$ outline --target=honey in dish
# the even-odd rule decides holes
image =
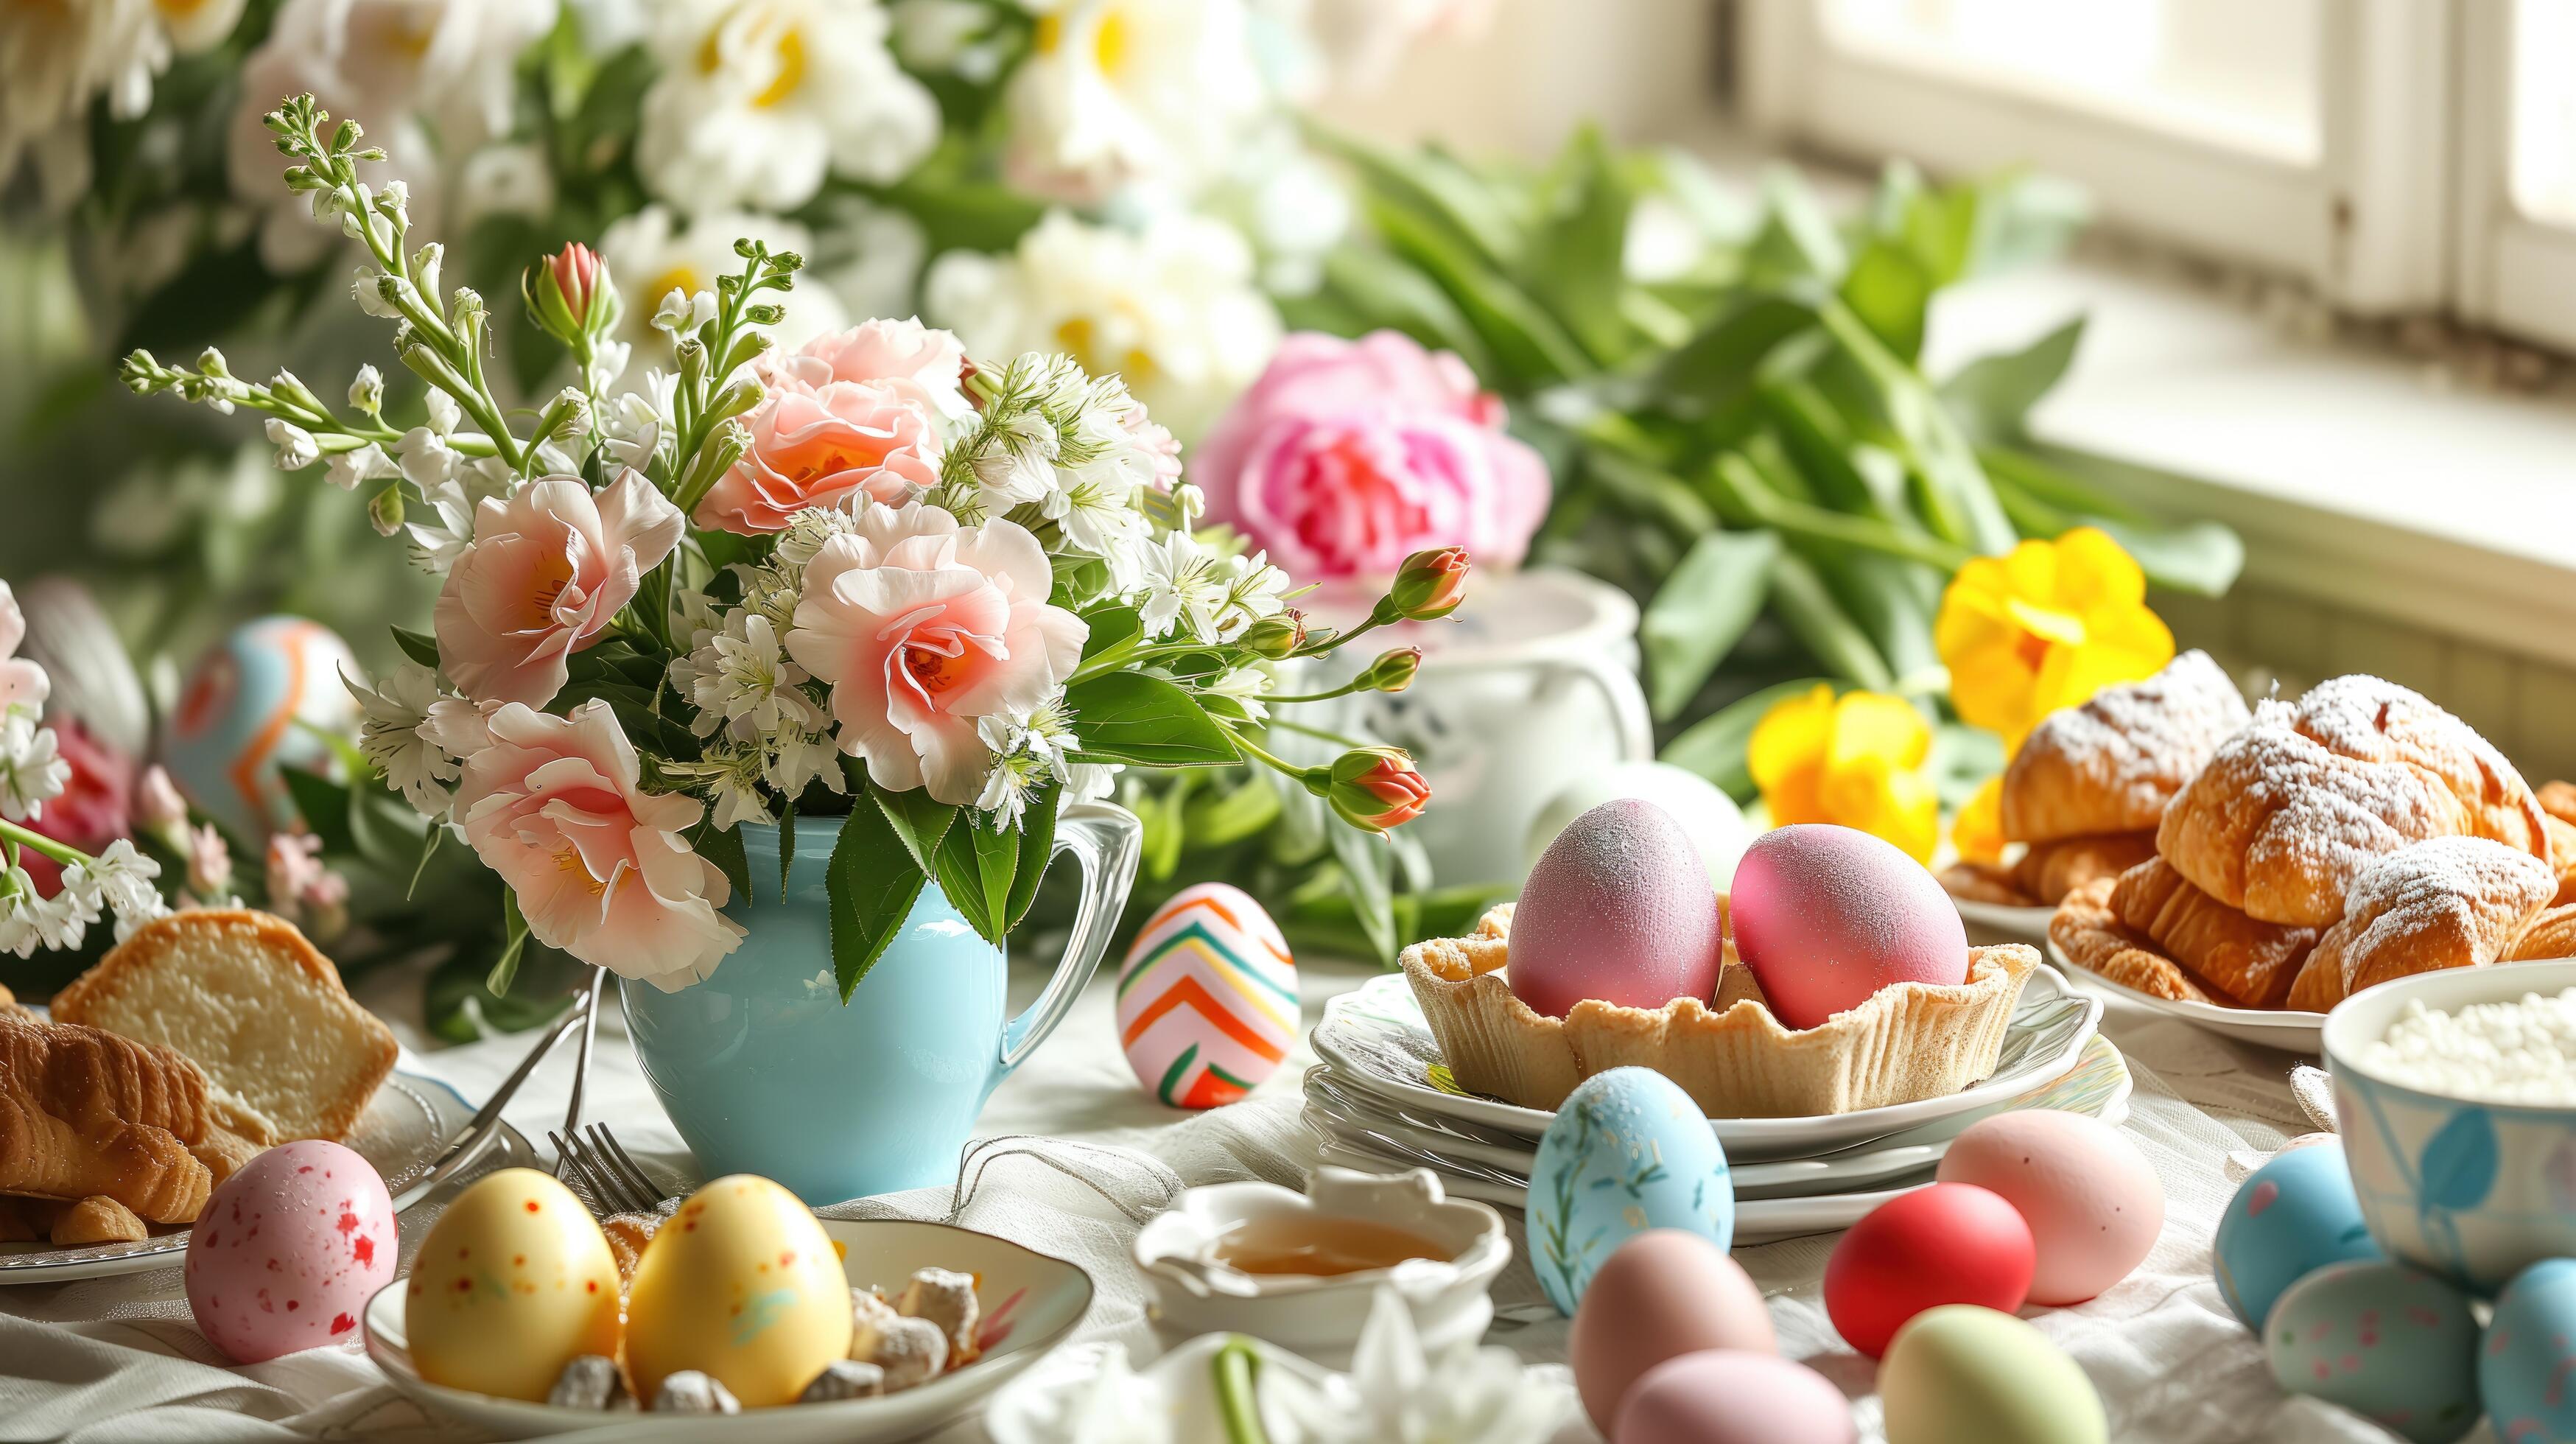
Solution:
[[[1392,1267],[1409,1259],[1451,1260],[1450,1250],[1407,1230],[1353,1217],[1322,1217],[1302,1213],[1276,1215],[1240,1223],[1221,1234],[1212,1248],[1212,1259],[1242,1273],[1261,1275],[1338,1276]]]

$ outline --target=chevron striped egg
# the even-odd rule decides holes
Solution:
[[[1264,908],[1244,891],[1224,883],[1202,883],[1178,892],[1148,919],[1119,972],[1116,1017],[1124,1053],[1142,1084],[1168,1106],[1202,1109],[1233,1102],[1278,1069],[1297,1038],[1300,1014],[1297,976],[1284,936]]]

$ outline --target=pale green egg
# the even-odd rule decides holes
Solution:
[[[2006,1313],[1974,1305],[1940,1305],[1916,1316],[1897,1333],[1886,1352],[1879,1375],[1888,1444],[2106,1444],[2108,1428],[2101,1402],[2085,1372],[2031,1325]]]

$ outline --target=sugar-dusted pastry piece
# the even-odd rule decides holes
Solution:
[[[102,1195],[94,1195],[70,1204],[56,1212],[50,1231],[51,1242],[59,1247],[115,1242],[137,1242],[148,1236],[148,1230],[134,1212],[113,1198]]]
[[[2097,836],[2074,837],[2030,844],[2012,872],[2016,888],[2042,906],[2053,906],[2067,894],[2101,877],[2115,877],[2155,855],[2153,831],[2149,830]]]
[[[2152,940],[2124,926],[2110,904],[2117,882],[2113,879],[2098,879],[2066,896],[2049,922],[2050,940],[2077,966],[2129,989],[2174,1001],[2219,1002],[2174,960],[2157,950]]]
[[[2328,926],[2343,917],[2345,888],[2372,860],[2424,839],[2466,833],[2468,823],[2454,794],[2433,774],[2406,761],[2361,759],[2331,748],[2293,727],[2294,713],[2285,703],[2267,702],[2257,709],[2255,722],[2226,741],[2169,805],[2158,828],[2157,852],[2203,892],[2260,920],[2302,926]]]
[[[938,1375],[947,1366],[949,1350],[946,1332],[927,1319],[906,1317],[874,1290],[854,1290],[854,1329],[848,1357],[856,1361],[875,1365],[883,1370],[883,1387],[888,1394],[910,1388]]]
[[[12,1010],[0,1014],[0,1191],[60,1199],[107,1195],[151,1222],[180,1223],[194,1221],[213,1184],[210,1169],[189,1151],[209,1138],[208,1082],[195,1064],[168,1049]]]
[[[2000,795],[2000,822],[2007,839],[2035,842],[2153,830],[2168,803],[2225,740],[2251,719],[2235,683],[2202,651],[2182,653],[2151,678],[2103,690],[2086,703],[2050,714],[2031,731],[2005,772]]]
[[[2558,890],[2552,901],[2555,906],[2576,902],[2576,826],[2550,811],[2543,816],[2544,829],[2549,845],[2549,863],[2559,879]],[[2549,787],[2564,787],[2568,784],[2553,782]]]
[[[582,1354],[568,1361],[549,1393],[547,1403],[554,1407],[606,1411],[625,1389],[614,1359],[604,1355]]]
[[[877,1365],[844,1359],[830,1362],[799,1395],[798,1403],[818,1403],[879,1396],[886,1392],[884,1371]]]
[[[2122,925],[2154,942],[2156,950],[2188,970],[2198,981],[2225,995],[2226,1000],[2251,1008],[2280,1008],[2319,935],[2316,929],[2261,922],[2208,896],[2160,858],[2152,858],[2120,875],[2111,892],[2110,908]]]
[[[665,1376],[651,1404],[652,1413],[665,1413],[731,1415],[741,1413],[741,1405],[724,1384],[704,1372],[693,1370],[681,1370]]]
[[[2438,780],[2458,802],[2466,825],[2460,830],[2545,859],[2549,854],[2541,807],[2533,791],[2503,755],[2464,721],[2411,689],[2364,673],[2332,678],[2310,689],[2294,706],[2294,727],[2331,750],[2363,760],[2407,763]]]
[[[616,1264],[621,1286],[631,1285],[643,1251],[663,1222],[659,1215],[639,1213],[619,1213],[602,1220],[600,1226]]]
[[[2498,960],[2503,962],[2576,958],[2576,905],[2558,900],[2530,918],[2509,943]]]
[[[2350,994],[2392,978],[2441,969],[2494,963],[2555,892],[2557,880],[2542,860],[2487,838],[2452,837],[2430,840],[2389,855],[2364,870],[2350,885],[2346,915],[2326,931],[2290,992],[2291,1007],[2323,1011]]]
[[[936,1268],[926,1268],[915,1272],[895,1302],[900,1315],[928,1320],[940,1328],[948,1341],[948,1361],[953,1368],[973,1362],[978,1353],[975,1338],[980,1314],[974,1279],[971,1274]]]

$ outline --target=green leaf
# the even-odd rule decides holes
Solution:
[[[2065,376],[2079,345],[2088,318],[2079,315],[2020,349],[1982,357],[1965,365],[1939,387],[1940,397],[1968,436],[1988,443],[2022,436],[2028,411]]]
[[[1652,384],[1665,409],[1684,419],[1719,414],[1741,403],[1754,389],[1762,364],[1783,341],[1812,327],[1817,319],[1812,306],[1775,294],[1752,294],[1740,300],[1688,342],[1665,357],[1657,369]]]
[[[1184,690],[1168,680],[1120,671],[1069,686],[1064,695],[1081,747],[1077,760],[1126,763],[1152,767],[1219,765],[1242,760],[1228,733]]]
[[[1088,662],[1105,657],[1122,658],[1136,649],[1143,640],[1142,625],[1137,608],[1121,604],[1110,604],[1095,607],[1081,615],[1088,628],[1081,659]]]
[[[1456,352],[1479,377],[1491,374],[1494,363],[1483,341],[1447,292],[1411,263],[1369,245],[1338,245],[1327,252],[1323,262],[1323,286],[1363,320],[1353,331],[1383,326],[1402,331],[1426,346]]]
[[[1623,316],[1622,297],[1627,288],[1623,260],[1633,196],[1597,126],[1588,123],[1580,128],[1557,159],[1542,197],[1542,213],[1519,276],[1601,365],[1612,363],[1630,348],[1631,334]]]
[[[2206,520],[2171,523],[2130,521],[2108,517],[2080,516],[2075,520],[2101,528],[2119,542],[2138,562],[2152,584],[2168,589],[2206,597],[2224,596],[2242,572],[2245,550],[2240,536],[2223,524]]]
[[[1355,135],[1313,126],[1308,132],[1316,144],[1351,163],[1379,208],[1403,212],[1423,227],[1461,247],[1485,265],[1508,265],[1520,255],[1521,237],[1512,216],[1490,187],[1464,167],[1434,151],[1387,146]]]
[[[1831,283],[1841,276],[1847,264],[1847,252],[1830,214],[1797,173],[1785,167],[1771,167],[1760,180],[1765,204],[1764,218],[1745,254],[1747,277],[1762,285],[1812,277]]]
[[[836,979],[844,1005],[902,927],[922,889],[926,878],[883,808],[855,806],[844,820],[827,868],[830,933]]]
[[[410,660],[435,670],[439,667],[440,661],[436,641],[428,633],[393,625],[390,630],[397,645]]]
[[[1773,608],[1784,625],[1830,673],[1872,691],[1891,691],[1895,683],[1893,673],[1869,637],[1832,594],[1810,562],[1794,554],[1785,553],[1776,559],[1771,570]]]
[[[1595,369],[1591,358],[1540,303],[1502,275],[1402,209],[1374,205],[1370,219],[1391,248],[1420,267],[1447,293],[1477,332],[1505,380],[1523,386],[1537,386],[1588,374]]]
[[[1861,377],[1876,408],[1894,434],[1896,444],[1917,484],[1918,496],[1932,530],[1949,541],[1993,555],[2008,551],[2018,538],[1967,441],[1924,379],[1885,347],[1863,321],[1846,306],[1833,301],[1819,312],[1827,332]]]
[[[937,802],[919,787],[897,793],[870,782],[865,788],[890,823],[918,868],[928,873],[938,847],[961,811],[959,806]]]
[[[1638,634],[1648,667],[1650,696],[1657,719],[1669,719],[1682,710],[1760,611],[1770,588],[1769,570],[1779,551],[1779,538],[1767,531],[1736,532],[1710,531],[1695,542],[1646,607]]]
[[[1947,673],[1934,641],[1932,610],[1925,597],[1938,595],[1938,575],[1917,564],[1878,554],[1862,553],[1817,558],[1815,563],[1831,589],[1888,664],[1898,690],[1910,693],[1946,690]],[[1920,585],[1921,577],[1934,576],[1934,586]]]
[[[1662,749],[1659,760],[1705,777],[1741,803],[1749,803],[1759,794],[1746,762],[1750,737],[1764,714],[1778,703],[1807,693],[1826,679],[1809,677],[1778,683],[1750,694],[1726,706],[1681,733]]]
[[[1021,818],[1016,866],[1007,899],[1004,931],[1017,927],[1034,902],[1041,880],[1051,860],[1063,790],[1061,785],[1044,787],[1029,803]]]
[[[426,830],[419,856],[404,895],[406,902],[411,901],[417,894],[421,879],[446,836],[448,829],[443,823],[434,823]]]
[[[1340,866],[1353,903],[1357,923],[1381,966],[1393,967],[1399,951],[1392,904],[1393,849],[1386,838],[1345,825],[1331,824],[1326,829],[1332,854]]]
[[[2210,521],[2169,522],[2150,518],[2120,501],[2115,494],[2156,475],[2143,467],[2052,447],[2042,455],[1999,449],[1982,452],[2002,494],[2019,510],[2047,510],[2049,527],[2032,533],[2051,536],[2071,525],[2096,525],[2111,535],[2136,558],[2154,586],[2202,596],[2223,596],[2241,573],[2244,557],[2242,539],[2222,524]]]
[[[1193,850],[1226,847],[1265,832],[1282,813],[1281,792],[1266,768],[1249,769],[1238,783],[1220,790],[1202,789],[1190,796],[1184,811],[1184,829]]]
[[[1897,357],[1911,364],[1919,354],[1924,336],[1928,308],[1936,283],[1923,264],[1904,244],[1881,239],[1866,246],[1844,277],[1840,297]]]
[[[787,899],[795,850],[795,838],[797,815],[794,797],[787,797],[784,802],[778,828],[779,874],[779,896],[782,903]]]
[[[734,894],[748,901],[753,895],[752,880],[740,829],[716,829],[711,816],[702,820],[692,834],[692,848],[702,857],[715,864],[726,877]]]
[[[277,772],[308,831],[319,839],[326,855],[353,856],[357,851],[350,820],[352,789],[325,776],[293,766],[280,766]]]
[[[982,938],[999,946],[1006,938],[1010,899],[1018,861],[1019,841],[1014,834],[1000,832],[983,820],[983,814],[969,811],[947,830],[933,856],[933,871],[949,901]]]
[[[530,936],[530,930],[521,910],[514,890],[504,887],[502,897],[504,947],[485,980],[485,989],[496,996],[508,994],[515,979],[523,952]]]

